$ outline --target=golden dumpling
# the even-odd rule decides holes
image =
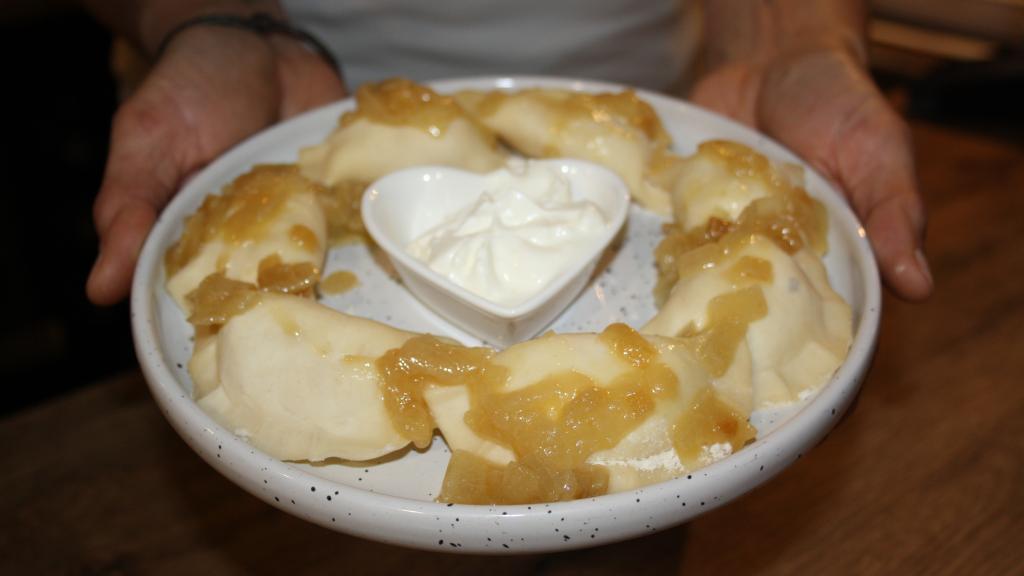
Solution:
[[[339,125],[323,143],[301,150],[298,163],[303,174],[316,181],[331,186],[346,182],[370,183],[391,172],[412,166],[438,164],[479,172],[489,172],[503,165],[505,157],[492,134],[472,120],[451,97],[438,95],[430,89],[407,80],[395,79],[376,84],[368,84],[361,87],[356,94],[357,108],[343,116]]]
[[[219,272],[231,279],[254,284],[259,283],[262,266],[265,285],[271,276],[281,277],[283,272],[290,276],[295,286],[277,286],[285,291],[311,292],[318,278],[326,250],[326,219],[318,198],[320,187],[299,174],[294,165],[265,165],[256,167],[226,186],[222,195],[210,195],[199,210],[187,220],[182,237],[168,251],[165,257],[168,293],[186,313],[191,313],[193,306],[187,297],[209,275]]]
[[[793,402],[824,385],[845,359],[852,337],[852,319],[850,307],[830,286],[821,260],[808,247],[790,254],[766,237],[754,236],[740,248],[733,251],[712,267],[698,273],[681,276],[658,314],[641,330],[645,333],[695,338],[712,363],[731,355],[749,356],[752,388],[749,392],[738,389],[724,390],[723,394],[739,403],[749,396],[752,410]],[[751,294],[759,299],[758,310],[743,319],[748,321],[732,340],[720,335],[732,331],[740,315],[735,310],[747,305],[743,297]],[[727,346],[731,349],[715,350]]]
[[[671,142],[654,110],[633,92],[595,94],[545,89],[532,89],[513,93],[495,92],[461,92],[455,98],[482,123],[494,132],[513,149],[529,157],[570,157],[599,163],[616,172],[627,184],[634,199],[645,208],[667,217],[671,211],[669,192],[652,173],[661,170]]]
[[[305,298],[262,292],[259,303],[227,321],[214,336],[210,336],[193,361],[193,373],[196,362],[205,363],[203,380],[207,382],[196,394],[198,404],[219,423],[277,459],[319,461],[334,457],[353,460],[374,459],[406,446],[410,441],[396,430],[381,398],[380,377],[373,361],[387,350],[400,346],[413,335],[370,320],[346,315]]]
[[[529,494],[507,484],[510,478],[541,484],[552,479],[579,484],[601,479],[571,496],[627,490],[669,478],[708,463],[738,448],[754,433],[746,422],[747,414],[736,412],[717,400],[706,371],[687,349],[670,338],[644,337],[619,323],[598,334],[551,334],[513,346],[492,356],[491,363],[504,371],[504,377],[481,390],[470,386],[429,387],[423,395],[450,448],[457,454],[441,496],[459,502],[508,502],[564,499],[558,491]],[[483,495],[474,487],[469,498],[450,487],[454,484],[463,489],[468,483],[453,480],[466,460],[473,463],[462,473],[504,476],[507,480]],[[722,421],[733,422],[733,428],[718,438],[695,433],[689,422],[715,411]]]
[[[745,145],[733,141],[714,140],[700,144],[696,153],[683,159],[675,169],[677,174],[672,191],[672,206],[676,225],[685,230],[703,227],[713,218],[725,221],[735,221],[749,204],[758,199],[783,193],[794,187],[802,186],[802,170],[799,166],[775,163]]]

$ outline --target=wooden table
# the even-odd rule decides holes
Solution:
[[[857,406],[825,442],[768,485],[685,526],[640,539],[594,549],[549,555],[500,558],[470,557],[407,550],[348,537],[300,521],[258,501],[221,477],[190,451],[161,417],[137,372],[107,381],[0,422],[0,452],[3,456],[0,513],[5,520],[0,546],[0,573],[287,573],[542,574],[698,573],[905,574],[1024,574],[1024,149],[937,127],[916,125],[921,181],[932,211],[928,246],[938,287],[931,301],[918,306],[886,297],[878,354]]]

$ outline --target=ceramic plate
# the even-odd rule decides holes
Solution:
[[[787,409],[757,412],[752,419],[759,432],[758,440],[737,453],[685,477],[628,492],[562,503],[494,507],[443,504],[435,502],[450,452],[439,437],[426,452],[408,450],[380,462],[308,464],[283,462],[269,457],[214,422],[190,398],[192,383],[186,368],[192,349],[192,329],[165,291],[162,255],[181,233],[184,219],[198,208],[203,199],[257,163],[296,161],[298,149],[321,142],[354,102],[346,100],[307,113],[262,132],[223,155],[190,181],[164,211],[141,252],[132,292],[133,331],[139,360],[155,399],[174,428],[203,459],[242,488],[275,507],[325,527],[361,537],[416,548],[475,553],[518,553],[561,550],[604,544],[669,528],[721,505],[772,478],[818,442],[836,422],[854,396],[868,366],[876,338],[880,301],[878,273],[865,233],[841,196],[823,178],[808,169],[807,190],[826,204],[830,215],[829,253],[824,260],[833,286],[853,306],[854,338],[848,360],[817,395]],[[591,285],[551,326],[558,331],[599,331],[614,320],[640,326],[656,313],[650,293],[655,280],[653,251],[661,236],[659,218],[634,206],[628,219],[626,242]],[[401,329],[448,335],[469,344],[478,343],[428,310],[380,269],[362,245],[331,250],[324,273],[340,269],[355,271],[361,282],[357,289],[322,301],[338,310],[392,324]],[[703,139],[725,138],[743,142],[773,158],[798,162],[796,157],[766,137],[730,121],[676,99],[641,91],[640,96],[656,108],[679,153],[690,154]],[[506,77],[439,81],[432,85],[438,92],[543,87],[587,91],[619,91],[619,85],[554,78]]]

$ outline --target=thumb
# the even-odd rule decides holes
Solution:
[[[86,284],[86,294],[92,302],[99,305],[111,305],[123,299],[129,292],[133,269],[142,245],[158,214],[177,188],[183,174],[174,152],[180,148],[182,136],[174,118],[174,108],[160,105],[149,95],[141,91],[138,97],[126,102],[115,116],[111,139],[111,148],[102,184],[93,209],[94,222],[100,239],[100,251]]]
[[[114,215],[106,234],[101,237],[100,252],[86,283],[86,291],[90,301],[98,305],[112,305],[124,298],[129,293],[134,264],[144,241],[156,218],[157,210],[153,205],[143,201],[133,201],[122,205]]]
[[[909,130],[900,118],[879,98],[869,104],[859,117],[841,137],[837,159],[839,166],[838,174],[856,211],[861,217],[879,262],[879,266],[886,284],[900,297],[915,300],[926,298],[933,289],[933,280],[923,249],[926,221],[924,204],[917,188]]]

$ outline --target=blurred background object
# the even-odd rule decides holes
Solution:
[[[900,103],[907,117],[982,131],[1018,142],[1024,137],[1024,0],[871,0],[872,15],[868,27],[869,48],[873,72],[877,80]]]
[[[0,214],[0,239],[7,248],[0,296],[8,309],[0,331],[0,381],[7,383],[1,411],[6,414],[135,366],[126,304],[97,310],[85,300],[83,285],[97,251],[90,206],[102,178],[111,117],[118,101],[128,95],[144,75],[148,64],[125,40],[115,40],[87,15],[65,3],[12,0],[0,6],[0,42],[6,79],[3,102],[10,127],[0,157],[7,202]],[[868,34],[874,75],[894,103],[908,116],[919,121],[956,126],[1024,144],[1024,0],[873,0]]]

